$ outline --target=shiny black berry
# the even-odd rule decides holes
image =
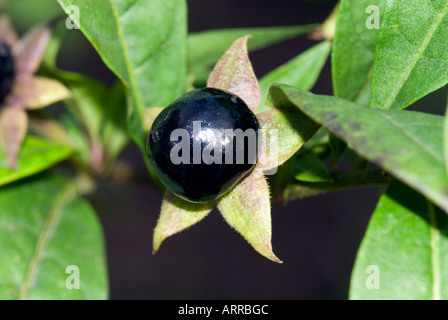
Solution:
[[[155,120],[150,131],[147,142],[147,151],[150,162],[160,179],[167,188],[180,197],[193,202],[205,202],[217,199],[227,192],[255,166],[257,160],[259,148],[258,144],[261,139],[260,125],[256,117],[243,101],[238,97],[230,93],[212,88],[204,88],[194,90],[180,97],[161,112]]]
[[[0,41],[0,104],[2,104],[10,92],[12,87],[15,75],[15,70],[13,57],[10,48],[4,43]]]

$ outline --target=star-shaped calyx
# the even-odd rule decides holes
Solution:
[[[55,80],[34,75],[39,68],[42,59],[51,36],[50,28],[46,25],[39,26],[32,29],[20,39],[12,26],[8,17],[0,15],[0,41],[3,58],[11,64],[6,78],[0,74],[0,80],[12,82],[0,84],[3,89],[0,105],[0,137],[7,156],[9,166],[15,168],[17,164],[17,158],[24,138],[28,128],[28,116],[25,110],[31,110],[43,108],[61,100],[68,99],[72,95],[67,88]]]
[[[162,242],[167,238],[197,223],[207,216],[216,205],[227,223],[243,236],[255,250],[267,258],[278,263],[283,262],[273,253],[271,240],[272,234],[270,193],[268,184],[264,174],[282,164],[292,156],[305,143],[305,137],[301,137],[290,123],[294,123],[294,117],[299,116],[296,108],[282,110],[270,108],[263,112],[257,113],[261,98],[260,87],[248,56],[247,43],[250,36],[245,36],[236,40],[228,50],[217,63],[208,80],[207,86],[227,91],[239,96],[256,115],[262,129],[262,143],[257,163],[253,170],[247,175],[230,191],[216,201],[205,203],[192,203],[177,197],[169,191],[165,192],[160,215],[153,235],[153,253],[157,252]],[[146,124],[149,129],[161,108],[151,107],[146,110]]]

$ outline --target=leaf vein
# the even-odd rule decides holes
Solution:
[[[41,233],[37,240],[34,252],[29,264],[29,267],[24,277],[24,281],[20,287],[19,300],[25,300],[30,289],[36,277],[39,266],[44,258],[46,251],[54,233],[54,231],[59,221],[63,208],[73,197],[76,193],[76,188],[75,190],[71,184],[68,188],[63,189],[55,199],[54,205],[46,220]]]
[[[419,60],[421,59],[424,54],[425,50],[428,46],[437,29],[441,23],[444,17],[448,11],[448,5],[446,5],[442,12],[438,14],[437,18],[429,30],[428,35],[424,38],[422,43],[420,47],[416,51],[413,58],[412,58],[411,62],[406,69],[404,75],[400,79],[395,89],[390,97],[386,102],[382,109],[389,109],[395,100],[398,94],[404,85],[409,76]],[[404,33],[399,25],[402,35]]]
[[[379,113],[380,116],[387,120],[396,127],[402,131],[405,136],[412,140],[415,144],[416,145],[422,149],[431,156],[439,163],[443,163],[443,159],[432,150],[427,147],[428,146],[418,139],[401,125],[388,115],[383,113]]]
[[[138,89],[136,76],[133,71],[132,65],[129,54],[124,37],[123,30],[122,31],[121,21],[115,4],[112,0],[108,0],[110,5],[116,21],[117,31],[118,36],[123,52],[125,62],[128,76],[129,80],[129,85],[131,89],[134,99],[136,103],[135,105],[137,109],[140,116],[140,120],[143,126],[144,113],[144,109],[142,104],[142,100]]]

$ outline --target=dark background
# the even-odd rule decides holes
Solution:
[[[158,191],[145,184],[121,184],[105,181],[90,199],[101,220],[105,233],[110,284],[110,298],[115,299],[347,299],[350,276],[357,249],[381,191],[375,189],[355,190],[348,192],[339,192],[292,202],[285,206],[273,205],[272,216],[274,253],[285,262],[280,265],[263,258],[248,245],[243,238],[227,225],[216,209],[204,220],[190,229],[172,237],[165,241],[157,255],[152,255],[152,234],[158,218],[162,197]],[[256,0],[189,0],[189,28],[191,32],[217,28],[295,25],[321,22],[330,14],[336,1],[330,0],[301,1],[297,0],[268,1]],[[72,31],[61,51],[58,63],[61,68],[85,73],[111,83],[114,78],[79,31]],[[254,69],[259,77],[297,55],[316,43],[303,36],[251,54]],[[54,0],[12,0],[8,10],[19,30],[23,31],[37,22],[50,18],[60,11]],[[329,61],[312,92],[324,94],[332,94],[330,67]],[[130,145],[120,157],[130,162],[145,175],[141,154],[136,148]]]

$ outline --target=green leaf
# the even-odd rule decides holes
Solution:
[[[153,236],[153,253],[155,253],[159,250],[160,246],[165,239],[186,229],[194,225],[206,217],[212,210],[215,204],[214,202],[202,203],[192,203],[184,200],[176,196],[169,191],[166,191],[162,204],[161,212]]]
[[[431,1],[425,0],[408,1],[402,0],[392,0],[387,2],[383,25],[378,40],[373,78],[371,107],[383,109],[402,109],[428,94],[440,88],[448,83],[448,75],[446,71],[448,67],[448,48],[446,40],[448,36],[448,0]]]
[[[105,117],[101,132],[101,140],[104,145],[107,158],[108,166],[112,165],[116,158],[127,144],[129,138],[126,129],[126,116],[127,110],[126,105],[125,90],[122,83],[117,81],[107,92],[107,97],[104,97],[103,109],[106,108]]]
[[[310,182],[324,182],[333,181],[326,167],[324,162],[318,157],[309,152],[307,152],[298,156],[295,165],[294,175],[295,179],[299,181]]]
[[[0,251],[2,255],[2,262],[0,266],[0,299],[106,299],[108,295],[107,274],[105,266],[103,238],[100,224],[89,204],[78,197],[72,181],[53,175],[46,174],[0,188]],[[74,272],[66,267],[75,266],[79,268],[80,289],[67,290],[66,283],[73,284],[72,279],[68,279]]]
[[[77,115],[78,118],[86,128],[91,141],[99,138],[102,127],[104,125],[106,116],[105,113],[111,106],[107,105],[108,89],[106,85],[100,81],[80,74],[74,73],[58,72],[57,78],[71,90],[73,98],[70,100],[66,101],[72,112]],[[121,107],[126,108],[126,104]]]
[[[442,138],[444,121],[443,117],[419,112],[394,110],[384,110],[365,108],[340,98],[315,95],[297,88],[281,85],[271,89],[270,95],[274,105],[281,106],[285,104],[285,100],[290,99],[287,103],[296,105],[300,110],[347,142],[349,147],[368,160],[377,164],[399,179],[420,192],[444,209],[448,211],[448,177],[444,167]]]
[[[88,165],[90,162],[90,152],[91,154],[90,146],[90,142],[82,126],[72,117],[68,114],[64,114],[60,120],[62,125],[65,130],[67,136],[76,151],[75,159],[83,163]]]
[[[53,69],[49,72],[71,90],[72,94],[72,99],[67,100],[66,103],[79,124],[72,121],[70,128],[72,133],[77,130],[78,135],[87,135],[81,140],[88,145],[73,143],[82,155],[85,163],[92,167],[96,167],[97,171],[101,172],[111,165],[128,141],[126,121],[127,111],[125,90],[121,81],[118,81],[109,88],[101,81],[80,74]],[[97,157],[94,156],[95,152],[99,153]]]
[[[260,86],[262,95],[261,102],[260,111],[264,110],[264,105],[268,96],[269,88],[273,83],[281,83],[290,85],[304,89],[309,90],[314,86],[329,55],[331,47],[331,42],[325,41],[316,45],[310,49],[302,53],[290,61],[279,67],[260,79]]]
[[[362,99],[368,106],[370,102],[370,81],[372,76],[375,51],[379,30],[366,25],[370,17],[374,18],[375,11],[366,10],[372,6],[376,6],[379,10],[379,14],[378,19],[382,19],[382,15],[386,0],[341,0],[339,10],[336,27],[336,31],[333,45],[332,62],[332,73],[334,93],[337,96],[360,103]]]
[[[333,41],[332,62],[332,78],[334,91],[334,95],[340,97],[356,102],[361,105],[366,107],[370,105],[371,80],[372,76],[375,52],[379,29],[386,0],[341,0],[338,11],[335,36]],[[332,152],[331,157],[332,167],[336,166],[340,158],[346,149],[346,144],[332,134],[330,134],[330,144]]]
[[[344,153],[346,151],[347,147],[346,143],[333,134],[331,132],[329,135],[329,144],[331,151],[330,159],[331,163],[331,167],[336,167],[338,162]]]
[[[0,8],[2,12],[9,16],[14,23],[15,26],[22,32],[42,23],[44,21],[49,21],[61,13],[60,7],[58,5],[54,0],[42,0],[38,2],[34,0],[24,0],[20,1],[0,1]]]
[[[269,187],[266,180],[261,171],[255,169],[247,176],[232,190],[218,201],[218,208],[226,221],[232,227],[244,237],[255,250],[265,257],[277,263],[283,263],[275,255],[272,250],[271,235],[272,237],[271,212],[271,208],[269,192]]]
[[[126,85],[131,96],[130,102],[132,109],[128,125],[130,133],[135,142],[144,150],[145,144],[144,112],[147,107],[154,106],[166,106],[186,90],[187,76],[187,35],[186,4],[184,0],[139,0],[57,0],[69,14],[68,6],[75,5],[80,8],[80,28],[98,52],[106,64]]]
[[[211,30],[190,34],[188,38],[188,48],[189,58],[188,60],[189,70],[195,77],[195,81],[200,87],[206,83],[208,76],[214,65],[235,40],[246,35],[252,35],[253,39],[248,43],[248,50],[252,51],[263,48],[281,41],[307,33],[316,30],[319,26],[317,23],[312,25],[296,26],[261,28],[225,29]]]
[[[0,148],[0,186],[4,185],[23,178],[34,174],[49,168],[58,163],[66,159],[73,154],[73,150],[72,149],[31,136],[27,136],[24,141],[18,158],[17,171],[10,168],[7,162],[7,158],[2,148]]]
[[[379,299],[383,300],[398,299],[410,299],[414,300],[433,299],[448,299],[448,218],[446,214],[425,199],[422,195],[395,181],[390,186],[381,198],[370,222],[365,236],[360,247],[352,275],[350,290],[350,299]]]

